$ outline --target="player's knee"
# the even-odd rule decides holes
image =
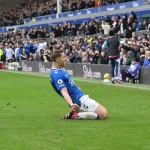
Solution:
[[[103,110],[105,111],[101,112],[100,117],[101,120],[103,120],[107,118],[107,110]]]
[[[95,113],[99,115],[100,119],[103,120],[107,118],[107,109],[100,105],[99,105],[95,112]]]

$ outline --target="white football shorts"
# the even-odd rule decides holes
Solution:
[[[80,112],[84,112],[82,111],[87,112],[94,112],[98,106],[99,104],[94,100],[90,98],[89,99],[89,95],[85,95],[80,98],[81,104],[79,111]]]

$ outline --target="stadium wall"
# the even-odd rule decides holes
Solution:
[[[19,3],[23,3],[31,1],[29,0],[0,0],[0,13],[2,13],[10,10],[14,8],[15,8],[21,4]]]
[[[66,71],[67,71],[69,75],[77,77],[81,77],[94,79],[98,79],[102,80],[104,79],[103,77],[105,73],[109,73],[110,71],[110,66],[108,65],[101,65],[95,64],[97,65],[91,64],[77,64],[67,63],[66,66]],[[49,74],[50,70],[51,66],[52,68],[52,63],[50,62],[34,62],[24,61],[20,61],[19,64],[24,72],[36,72],[44,74]],[[140,79],[139,80],[140,84],[146,84],[150,85],[150,79],[149,81],[150,72],[150,68],[146,68],[142,67],[141,66],[139,75]],[[130,67],[128,66],[121,66],[121,69],[127,69]]]

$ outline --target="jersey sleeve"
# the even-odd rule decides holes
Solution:
[[[66,87],[62,74],[56,73],[55,75],[54,73],[54,77],[53,81],[55,85],[55,86],[59,92],[61,89]]]

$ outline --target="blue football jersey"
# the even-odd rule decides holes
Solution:
[[[69,74],[64,70],[60,69],[56,69],[52,68],[50,72],[50,80],[51,84],[56,92],[61,96],[63,97],[60,91],[63,88],[67,88],[68,93],[71,98],[73,103],[78,104],[80,107],[80,99],[83,95],[83,94],[78,88],[75,84],[73,80],[71,79]]]

